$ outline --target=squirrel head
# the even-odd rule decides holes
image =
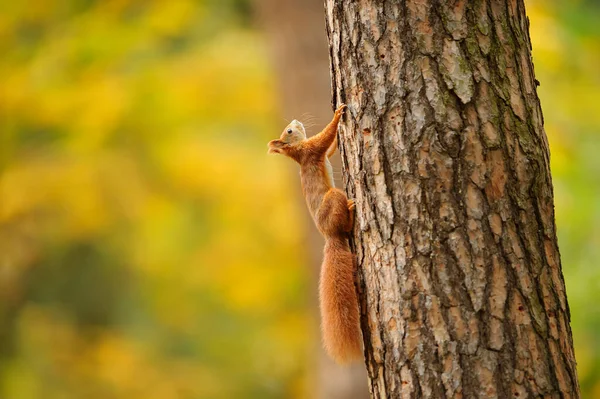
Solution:
[[[294,119],[284,130],[279,139],[268,142],[269,153],[279,153],[285,155],[290,156],[294,149],[301,143],[306,140],[306,134],[305,129],[302,123]]]

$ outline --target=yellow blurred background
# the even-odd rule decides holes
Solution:
[[[0,0],[0,359],[0,398],[311,398],[312,356],[319,339],[312,307],[316,293],[306,246],[309,226],[303,203],[298,198],[299,179],[292,164],[266,155],[266,142],[279,135],[287,120],[302,115],[284,115],[286,98],[280,95],[267,32],[261,28],[253,0],[105,0],[56,0],[25,2]],[[571,310],[579,375],[584,397],[600,399],[600,23],[600,5],[595,1],[562,1],[527,0],[535,65],[550,144],[560,247]]]

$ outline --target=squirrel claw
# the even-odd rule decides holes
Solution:
[[[347,206],[349,211],[353,211],[355,209],[356,205],[354,200],[353,199],[349,199],[348,201],[347,199]]]
[[[335,114],[340,115],[342,114],[347,107],[347,105],[343,103],[342,104],[341,103],[337,109],[336,108]]]

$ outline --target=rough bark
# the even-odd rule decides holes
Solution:
[[[302,120],[307,126],[315,125],[308,133],[314,133],[325,126],[332,119],[329,107],[330,95],[328,67],[328,53],[322,0],[255,0],[255,4],[258,19],[266,34],[278,83],[281,112],[288,120],[281,119],[281,130],[292,119]],[[316,374],[309,379],[309,391],[312,397],[326,399],[362,399],[368,397],[367,378],[363,365],[359,364],[349,367],[338,366],[328,357],[322,348],[318,324],[314,333],[315,365],[311,368]],[[323,257],[324,240],[316,229],[308,211],[306,209],[306,246],[313,276],[312,306],[315,316],[315,320],[319,320],[317,296],[319,270]],[[307,208],[298,182],[298,205],[302,210]],[[339,156],[333,162],[335,170],[339,170]],[[297,167],[290,164],[295,177],[297,172]]]
[[[523,0],[437,1],[433,0],[326,0],[334,106],[344,101],[349,108],[339,133],[345,183],[350,198],[355,198],[357,210],[354,243],[359,266],[358,279],[366,359],[372,397],[385,398],[410,397],[438,398],[579,397],[579,393],[565,288],[556,237],[548,147],[534,75],[527,21]]]

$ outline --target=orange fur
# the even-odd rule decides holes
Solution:
[[[343,105],[337,109],[331,122],[318,134],[307,140],[303,125],[296,121],[287,126],[280,138],[269,143],[269,152],[280,153],[293,159],[300,164],[302,189],[315,224],[325,238],[324,258],[320,276],[319,292],[324,346],[330,356],[339,363],[347,363],[362,357],[358,304],[354,283],[354,257],[350,250],[347,238],[353,227],[354,221],[354,202],[348,199],[342,191],[334,187],[328,159],[334,152],[338,124],[346,105]]]

